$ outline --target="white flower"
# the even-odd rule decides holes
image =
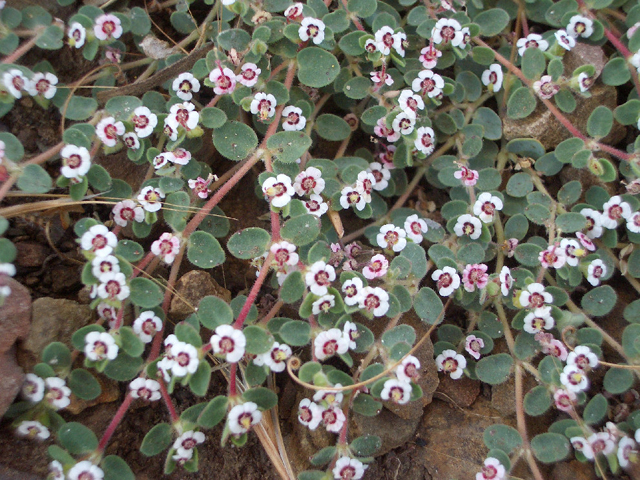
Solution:
[[[100,298],[112,300],[123,300],[129,297],[130,289],[126,284],[126,276],[122,273],[109,272],[102,275],[100,280],[101,282],[98,287],[97,294]]]
[[[589,239],[599,238],[603,232],[603,215],[599,212],[593,209],[589,208],[582,208],[579,213],[584,216],[587,222],[587,232],[586,234]],[[613,228],[617,228],[617,221],[616,224]]]
[[[415,122],[415,114],[403,111],[397,115],[394,119],[392,123],[392,127],[394,131],[398,131],[404,135],[409,135],[414,130]]]
[[[181,435],[175,440],[173,445],[173,449],[177,450],[178,455],[183,455],[186,451],[193,450],[198,444],[202,444],[205,440],[205,436],[204,433],[197,431],[190,430],[185,432]]]
[[[591,262],[588,267],[587,276],[587,281],[593,286],[598,286],[600,283],[600,278],[605,275],[606,275],[607,271],[606,265],[600,259],[596,259]]]
[[[312,293],[319,296],[326,295],[331,282],[335,280],[336,276],[335,270],[333,266],[327,264],[323,261],[318,261],[311,265],[310,270],[306,271],[305,278],[306,284]]]
[[[384,71],[371,71],[370,75],[372,82],[378,84],[383,83],[389,86],[393,85],[394,81],[391,75]],[[381,87],[377,86],[376,89]]]
[[[152,311],[145,311],[140,314],[133,323],[133,329],[134,331],[144,343],[150,343],[157,332],[162,331],[163,327],[162,320]]]
[[[419,72],[417,79],[416,77],[412,82],[412,89],[416,92],[421,92],[422,96],[426,95],[430,98],[436,97],[442,93],[442,89],[444,86],[444,81],[442,77],[430,70],[423,70]]]
[[[518,39],[516,44],[520,56],[524,55],[525,50],[528,48],[538,48],[543,51],[546,51],[549,45],[547,41],[543,39],[541,35],[532,33],[526,37]]]
[[[460,166],[460,170],[454,171],[454,177],[461,180],[464,186],[473,186],[476,184],[479,177],[479,173],[475,170],[470,169],[465,166]]]
[[[461,26],[459,22],[453,19],[448,19],[444,18],[437,21],[431,32],[431,38],[435,44],[440,44],[442,43],[446,44],[450,42],[452,46],[459,46],[463,40],[463,34],[461,30]]]
[[[304,5],[300,1],[288,7],[284,12],[284,16],[290,21],[298,21],[303,14],[303,9]]]
[[[359,299],[359,308],[365,309],[376,317],[384,316],[387,312],[389,308],[389,295],[385,290],[379,287],[373,287],[367,286],[362,289]]]
[[[424,154],[428,156],[434,151],[435,145],[435,134],[432,128],[428,127],[419,127],[417,130],[417,137],[414,141],[415,148]]]
[[[327,431],[335,433],[339,433],[342,429],[346,418],[342,409],[337,406],[332,406],[322,411],[322,421]]]
[[[186,130],[191,130],[197,127],[199,120],[199,113],[195,109],[195,105],[190,102],[176,103],[170,107],[170,113],[168,117],[174,120]]]
[[[129,388],[131,391],[131,395],[134,399],[141,398],[148,401],[156,401],[161,398],[160,385],[157,381],[151,379],[137,378],[129,384]]]
[[[328,211],[328,205],[323,199],[320,195],[311,194],[309,200],[303,201],[304,206],[309,213],[318,217],[322,216],[322,215]]]
[[[603,227],[609,229],[613,229],[617,228],[619,220],[625,220],[631,217],[632,212],[629,203],[623,201],[619,194],[610,198],[603,206],[603,212],[601,216],[601,222]]]
[[[274,343],[269,351],[263,354],[257,355],[253,361],[257,366],[266,365],[274,372],[283,372],[286,366],[286,360],[293,354],[291,349],[288,345],[275,342]]]
[[[300,196],[309,195],[312,193],[321,194],[325,187],[325,181],[322,177],[322,173],[317,167],[308,167],[307,169],[299,173],[295,178],[295,182],[293,186],[296,192]]]
[[[84,45],[86,38],[86,29],[81,24],[77,22],[73,22],[69,27],[68,34],[68,41],[69,45],[76,48],[80,48]]]
[[[553,97],[560,90],[560,86],[554,82],[552,77],[549,75],[543,75],[541,78],[533,83],[533,90],[537,93],[540,98],[545,99],[549,99]]]
[[[575,365],[566,365],[560,375],[560,380],[562,384],[566,389],[576,393],[587,389],[589,385],[588,377],[582,369]]]
[[[244,334],[241,330],[237,329],[230,325],[220,325],[215,329],[215,333],[211,336],[210,341],[215,354],[223,356],[228,363],[236,363],[240,361],[245,354],[246,338]]]
[[[180,240],[178,236],[166,232],[161,235],[159,239],[153,242],[151,246],[151,252],[156,255],[162,258],[165,263],[171,264],[180,251]]]
[[[356,181],[355,189],[360,192],[361,192],[362,196],[366,203],[371,203],[371,194],[374,188],[376,181],[374,175],[366,171],[361,171],[358,175]]]
[[[569,24],[567,26],[566,30],[569,35],[575,38],[579,36],[586,38],[590,37],[593,33],[593,21],[590,19],[581,15],[575,15],[570,18]]]
[[[80,147],[73,145],[65,145],[60,153],[62,160],[61,174],[67,178],[78,178],[87,174],[91,166],[91,159],[89,151],[84,147]]]
[[[294,193],[294,189],[290,178],[284,174],[279,174],[275,177],[266,178],[262,186],[262,190],[267,200],[270,201],[271,205],[276,208],[281,208],[289,203]]]
[[[406,89],[401,92],[401,93],[398,99],[398,103],[401,109],[405,112],[409,114],[417,115],[418,111],[424,109],[424,103],[421,97],[413,93],[412,90]]]
[[[593,84],[595,79],[595,77],[586,72],[581,72],[578,76],[578,81],[579,87],[581,92],[585,92],[588,91]]]
[[[234,406],[230,411],[228,415],[228,423],[231,433],[237,435],[241,435],[249,431],[250,428],[260,422],[262,418],[262,413],[258,410],[258,406],[253,402],[247,402],[243,404]]]
[[[441,296],[449,296],[453,294],[456,289],[460,287],[460,277],[453,267],[445,266],[441,269],[435,270],[432,274],[432,280],[436,281],[438,292]]]
[[[345,295],[344,301],[348,306],[352,306],[360,303],[360,298],[362,294],[364,286],[362,281],[359,277],[355,277],[351,279],[344,282],[342,287],[342,291]]]
[[[92,273],[97,279],[101,281],[102,277],[106,274],[111,272],[116,273],[120,272],[119,260],[115,256],[111,255],[105,256],[96,256],[92,261]]]
[[[142,189],[138,195],[137,198],[138,201],[144,209],[149,212],[155,212],[161,209],[162,207],[161,199],[165,198],[165,194],[161,189],[151,186],[147,186]]]
[[[293,266],[298,264],[299,259],[299,255],[295,252],[296,246],[290,243],[285,241],[280,241],[282,242],[272,244],[270,248],[270,252],[274,254],[274,260],[277,264],[279,268],[284,268],[285,265]]]
[[[392,224],[387,224],[382,226],[379,233],[377,234],[376,239],[377,243],[381,248],[393,250],[395,252],[401,252],[405,247],[407,242],[406,239],[406,231]]]
[[[588,460],[592,460],[594,458],[594,454],[592,449],[588,441],[583,437],[573,437],[569,439],[573,448],[577,451],[581,452]]]
[[[119,38],[123,33],[123,29],[119,18],[111,14],[105,14],[98,16],[95,20],[94,29],[94,33],[97,39],[101,40],[101,41]]]
[[[540,252],[538,258],[543,268],[553,268],[558,269],[562,267],[566,262],[566,256],[563,249],[554,245],[552,245],[543,250]]]
[[[288,131],[297,131],[301,130],[305,127],[306,123],[306,118],[302,115],[302,111],[300,108],[293,106],[287,106],[282,112],[283,123],[282,126],[283,130]]]
[[[31,96],[36,96],[40,95],[46,99],[50,99],[56,94],[58,79],[54,74],[47,72],[46,73],[36,72],[29,83],[25,87]]]
[[[327,312],[335,306],[335,296],[328,294],[322,296],[312,303],[312,314],[317,315],[323,312]]]
[[[398,379],[402,382],[409,383],[412,381],[416,382],[419,377],[419,370],[421,366],[420,362],[415,356],[409,355],[403,360],[401,364],[397,367],[395,372]]]
[[[200,88],[200,82],[189,72],[183,72],[174,80],[172,84],[172,88],[176,93],[179,98],[185,101],[189,101],[193,98],[193,93],[199,92]]]
[[[32,373],[26,374],[24,383],[21,390],[22,397],[31,402],[35,403],[39,402],[43,399],[44,395],[45,384],[44,380],[40,377]]]
[[[407,35],[403,32],[398,32],[393,35],[393,47],[396,52],[399,56],[404,57],[405,55],[405,45],[408,45],[407,40]]]
[[[566,263],[571,266],[577,266],[579,262],[579,258],[584,252],[581,247],[577,240],[573,239],[563,238],[561,241],[559,249],[563,252],[566,259]]]
[[[17,426],[16,433],[21,436],[28,437],[31,439],[46,440],[50,435],[49,429],[37,421],[23,421]]]
[[[423,235],[421,234],[428,232],[428,227],[426,221],[420,218],[419,218],[417,214],[413,214],[406,218],[404,225],[404,229],[406,232],[409,239],[416,243],[421,243],[423,240]]]
[[[507,297],[511,288],[513,287],[514,281],[510,270],[508,266],[503,266],[499,275],[499,279],[501,287],[501,292],[503,296]]]
[[[378,162],[373,162],[368,166],[367,172],[371,173],[375,179],[375,183],[372,188],[377,191],[381,191],[387,188],[391,174],[387,167]],[[418,133],[420,130],[418,128]]]
[[[574,409],[574,405],[577,400],[577,396],[573,391],[564,389],[559,387],[554,393],[554,400],[556,408],[562,411],[570,412]]]
[[[634,212],[627,220],[627,225],[626,223],[627,229],[631,232],[636,233],[640,233],[640,212]]]
[[[127,148],[134,150],[136,150],[140,148],[140,143],[137,134],[133,132],[128,132],[123,135],[123,142]]]
[[[469,214],[464,214],[459,216],[454,227],[454,231],[457,236],[461,237],[465,235],[474,240],[479,238],[482,232],[482,225],[481,221],[477,218]]]
[[[483,84],[488,87],[489,90],[495,93],[499,91],[501,88],[503,80],[503,74],[502,69],[500,64],[492,64],[489,68],[482,73],[481,79]]]
[[[520,293],[518,301],[524,308],[536,309],[553,302],[553,296],[549,293],[544,291],[544,286],[539,283],[531,283]]]
[[[384,55],[389,55],[391,50],[394,46],[394,32],[392,28],[388,26],[383,26],[382,28],[375,32],[374,36],[375,40],[374,40],[377,50],[381,52]]]
[[[298,419],[301,424],[307,426],[311,430],[315,430],[322,420],[322,409],[318,405],[307,398],[304,398],[300,403],[298,409]]]
[[[358,329],[355,323],[348,321],[346,321],[343,327],[343,335],[349,342],[349,349],[353,350],[357,348],[356,340],[359,336]]]
[[[117,245],[118,241],[116,235],[112,232],[104,225],[99,224],[91,227],[82,235],[80,242],[81,248],[86,251],[90,251],[98,256],[105,257],[111,254],[113,250]]]
[[[574,351],[570,352],[567,357],[566,361],[567,365],[574,365],[583,370],[587,370],[589,368],[595,368],[598,366],[599,362],[597,355],[591,351],[590,347],[583,345],[575,347]]]
[[[383,389],[380,395],[382,400],[388,401],[389,400],[397,404],[406,404],[410,400],[411,394],[411,387],[410,383],[401,381],[396,379],[390,379],[385,381]]]
[[[57,377],[49,377],[44,380],[48,391],[45,396],[46,401],[57,410],[65,408],[70,404],[70,398],[71,392],[70,388],[66,386],[65,380]]]
[[[143,222],[144,218],[144,210],[134,202],[128,199],[117,203],[114,207],[112,211],[115,223],[122,227],[126,227],[129,221]]]
[[[625,436],[619,441],[617,453],[618,461],[621,467],[624,468],[628,467],[632,456],[635,457],[636,448],[636,444],[634,440],[630,438]]]
[[[563,48],[569,52],[576,44],[575,38],[567,33],[567,31],[563,29],[559,29],[554,33],[557,43]]]
[[[21,70],[15,69],[11,69],[3,74],[3,82],[5,86],[13,97],[20,99],[22,96],[22,90],[25,90],[29,84],[29,79],[23,74]]]
[[[487,192],[483,192],[478,197],[474,205],[473,210],[474,215],[478,216],[483,223],[492,223],[494,220],[495,211],[500,211],[503,207],[503,203],[501,199]]]
[[[241,84],[245,86],[250,88],[256,85],[257,82],[261,73],[261,69],[257,67],[257,65],[253,63],[248,62],[241,66],[241,72],[236,77],[236,81]]]
[[[333,328],[322,332],[314,339],[314,349],[316,357],[320,362],[336,354],[345,354],[348,350],[350,341],[343,336],[341,330],[337,328]]]
[[[591,435],[587,440],[589,443],[593,452],[594,456],[598,454],[608,455],[612,453],[615,449],[615,443],[611,437],[608,432],[599,432]]]
[[[337,461],[332,471],[335,480],[360,480],[363,476],[367,466],[362,464],[363,463],[354,458],[344,457],[340,457]]]
[[[452,379],[458,379],[462,376],[464,368],[466,368],[466,360],[461,354],[457,354],[455,350],[447,349],[435,358],[438,370],[449,374]]]
[[[354,207],[360,211],[364,209],[367,203],[364,197],[363,193],[353,186],[348,186],[341,189],[340,203],[343,209],[347,209],[350,207]]]
[[[325,408],[332,406],[340,406],[344,398],[344,394],[340,391],[328,390],[319,390],[313,395],[313,400],[321,406]],[[338,384],[334,385],[337,388],[343,387],[339,382]]]
[[[371,259],[368,264],[364,267],[362,272],[365,277],[370,280],[376,278],[386,275],[388,270],[389,262],[384,255],[380,254],[375,254]]]
[[[10,263],[0,263],[0,275],[2,275],[15,276],[16,272],[16,269],[14,265]]]
[[[214,93],[218,95],[229,94],[235,90],[236,84],[236,76],[231,69],[219,67],[212,70],[209,75],[209,80],[215,85],[214,89]]]
[[[58,460],[54,460],[48,465],[49,471],[49,475],[47,478],[51,480],[65,480],[65,477],[62,465]]]
[[[264,121],[271,117],[273,117],[275,113],[275,109],[277,102],[275,98],[272,94],[268,94],[263,92],[259,92],[255,94],[254,98],[251,103],[250,108],[251,113],[258,115],[260,120]]]
[[[125,133],[125,129],[124,124],[120,121],[116,122],[114,117],[105,117],[96,126],[96,133],[102,142],[108,147],[113,147],[116,145],[118,136]]]
[[[117,356],[119,348],[114,339],[108,332],[99,332],[95,331],[88,333],[85,337],[85,342],[84,353],[88,359],[93,361],[114,360]]]
[[[173,358],[172,373],[175,377],[183,377],[189,374],[195,373],[199,365],[198,350],[193,345],[183,342],[178,342],[172,346],[171,353]]]
[[[133,111],[133,115],[131,121],[133,124],[135,131],[139,138],[145,138],[151,135],[158,122],[157,115],[151,112],[150,109],[144,106],[139,106]]]
[[[318,19],[310,17],[305,17],[301,22],[298,32],[300,39],[304,42],[309,41],[307,40],[312,39],[313,43],[317,45],[321,44],[323,42],[325,34],[324,35],[325,27],[324,22]]]
[[[500,480],[504,479],[506,471],[505,472],[505,467],[501,464],[499,460],[493,457],[489,457],[485,459],[481,472],[476,473],[476,480]]]
[[[476,360],[480,359],[481,355],[481,349],[485,347],[483,339],[471,334],[466,337],[465,342],[465,351],[470,355]]]
[[[527,314],[524,319],[524,331],[531,334],[535,334],[545,330],[549,330],[553,328],[556,323],[551,315],[551,307],[547,306],[536,308],[534,311]]]

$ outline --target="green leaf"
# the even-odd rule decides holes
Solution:
[[[232,49],[239,51],[245,50],[251,41],[251,36],[244,30],[237,28],[233,28],[221,32],[217,37],[218,42],[221,47],[228,51]]]
[[[205,107],[200,112],[200,120],[203,125],[208,128],[216,129],[221,127],[226,123],[227,119],[225,112],[215,107]]]
[[[205,359],[199,363],[198,368],[194,374],[191,377],[189,381],[189,386],[192,392],[197,396],[201,397],[206,395],[208,389],[211,376],[211,367],[207,361]]]
[[[371,90],[372,84],[369,78],[361,77],[354,77],[345,84],[343,88],[343,93],[349,98],[358,100],[363,99],[369,95]]]
[[[316,128],[320,136],[326,140],[335,141],[340,141],[346,139],[351,133],[350,127],[346,121],[336,115],[330,114],[321,114],[316,121]]]
[[[324,480],[327,478],[325,472],[321,471],[313,470],[306,470],[308,471],[303,471],[299,474],[298,475],[297,479],[300,480]]]
[[[551,397],[547,388],[545,385],[540,385],[530,390],[524,397],[524,408],[526,413],[531,416],[539,416],[545,413],[550,407],[552,402]]]
[[[484,138],[491,140],[499,140],[502,136],[502,123],[500,117],[492,110],[486,107],[479,107],[474,115],[473,123],[480,125],[484,128]],[[535,49],[527,49],[531,51]]]
[[[282,339],[290,346],[303,346],[309,343],[311,335],[311,327],[308,322],[296,320],[292,320],[282,325],[278,332]]]
[[[235,233],[228,241],[227,246],[230,253],[237,258],[242,259],[253,259],[263,254],[266,250],[271,239],[270,235],[266,230],[255,227],[250,227]]]
[[[476,365],[475,372],[479,380],[492,385],[496,385],[502,383],[508,379],[513,363],[513,359],[510,354],[503,353],[501,354],[491,355],[480,360]]]
[[[269,351],[274,342],[273,338],[269,332],[259,326],[253,325],[249,325],[242,330],[246,338],[246,345],[245,349],[247,353],[256,355],[265,353]]]
[[[221,325],[230,325],[233,321],[233,312],[229,304],[220,298],[215,296],[206,296],[199,302],[197,314],[201,324],[208,329],[213,330]]]
[[[120,240],[117,245],[115,250],[115,254],[120,256],[124,258],[127,262],[135,262],[141,260],[143,256],[145,251],[143,247],[138,243],[132,240],[128,240]]]
[[[71,365],[71,354],[69,348],[64,344],[60,342],[53,342],[46,346],[42,352],[42,356],[41,357],[43,362],[48,364],[55,370],[65,369]]]
[[[568,439],[563,435],[556,433],[551,433],[547,432],[536,436],[531,440],[531,447],[536,458],[543,463],[553,463],[558,462],[566,458],[569,454],[571,450]]]
[[[191,324],[184,321],[177,324],[175,328],[174,332],[179,341],[191,344],[197,348],[200,348],[202,345],[202,340],[200,336],[199,331]]]
[[[605,66],[602,72],[602,82],[607,85],[618,86],[627,83],[631,77],[625,59],[617,57],[610,60]]]
[[[313,381],[314,376],[322,370],[322,365],[317,362],[307,362],[303,364],[298,373],[299,379],[303,381],[308,383]]]
[[[556,219],[556,227],[560,229],[564,233],[571,233],[579,231],[586,227],[586,219],[581,214],[574,212],[569,212],[558,215]]]
[[[525,238],[529,228],[529,223],[527,219],[524,215],[520,214],[516,214],[508,219],[505,225],[504,230],[504,238],[515,238],[520,241]]]
[[[491,48],[483,47],[473,47],[471,52],[473,60],[478,64],[488,66],[494,63],[495,57],[495,52]]]
[[[610,368],[604,376],[603,386],[606,391],[614,395],[619,395],[629,390],[633,385],[634,381],[634,377],[630,370],[617,368]]]
[[[142,100],[134,96],[117,96],[109,99],[105,105],[105,110],[118,120],[126,120],[132,116],[135,109],[142,105]]]
[[[614,117],[617,121],[623,125],[636,125],[639,117],[640,117],[640,100],[632,99],[614,109]]]
[[[102,460],[101,464],[104,474],[104,480],[135,480],[135,476],[125,461],[121,458],[115,455],[109,455]]]
[[[228,404],[228,398],[221,395],[212,399],[207,405],[198,417],[197,423],[204,428],[212,428],[222,421],[226,415]]]
[[[156,425],[145,435],[140,448],[142,454],[149,457],[156,455],[167,449],[173,440],[173,429],[168,423],[161,423]]]
[[[623,312],[623,315],[626,320],[631,323],[640,323],[640,298],[639,300],[635,300],[626,306]]]
[[[281,230],[282,237],[295,245],[300,246],[306,245],[314,241],[318,236],[320,232],[320,222],[317,216],[309,214],[305,214],[290,219],[285,222]]]
[[[356,457],[368,457],[372,456],[379,450],[382,445],[382,441],[381,438],[375,435],[364,435],[353,440],[349,445],[349,447]]]
[[[486,37],[494,36],[501,32],[509,24],[509,15],[505,10],[498,8],[494,8],[485,10],[474,17],[473,22],[477,24],[480,28],[480,32],[482,36],[488,36]]]
[[[506,192],[510,195],[514,197],[524,197],[533,191],[534,186],[533,185],[531,178],[529,174],[524,172],[520,172],[512,176],[507,183]]]
[[[42,194],[48,192],[52,187],[52,181],[50,175],[39,165],[31,164],[25,166],[17,181],[17,185],[19,189],[27,193]]]
[[[286,277],[280,290],[280,297],[282,301],[289,304],[294,303],[300,299],[305,291],[306,287],[301,271],[294,271]]]
[[[597,138],[605,137],[611,131],[613,124],[613,113],[607,106],[599,105],[593,110],[588,119],[587,124],[587,131],[590,136]]]
[[[550,216],[550,212],[549,207],[541,204],[535,203],[536,204],[531,204],[525,207],[524,210],[525,215],[529,220],[538,225],[543,225],[549,220]]]
[[[572,204],[578,201],[582,193],[582,187],[581,182],[574,180],[563,185],[558,192],[558,201],[563,204],[567,206]]]
[[[513,93],[509,98],[507,105],[507,115],[513,119],[520,119],[525,118],[531,114],[536,108],[536,100],[528,87],[521,87],[516,90]]]
[[[67,385],[76,396],[84,400],[92,400],[96,398],[100,395],[101,391],[100,385],[93,375],[86,370],[82,369],[76,369],[72,371],[67,380]]]
[[[421,320],[429,324],[435,324],[437,320],[439,322],[443,320],[440,317],[443,310],[443,304],[439,297],[432,288],[424,287],[419,290],[414,299],[414,309]]]
[[[591,399],[585,408],[583,414],[583,418],[585,422],[589,425],[593,425],[598,423],[605,418],[607,413],[608,405],[607,399],[601,394],[597,394]]]
[[[91,97],[82,97],[73,95],[69,102],[66,111],[64,114],[66,119],[80,121],[85,120],[92,116],[97,109],[98,105],[97,101]],[[59,110],[63,113],[64,106]]]
[[[157,284],[146,278],[137,277],[131,280],[130,285],[130,295],[129,299],[133,304],[146,309],[150,309],[160,304],[163,299],[163,292]]]
[[[581,305],[585,313],[596,317],[607,315],[612,310],[616,303],[617,299],[617,295],[612,287],[608,285],[604,285],[590,290],[582,297]]]
[[[144,352],[145,345],[135,333],[131,327],[127,326],[119,328],[122,350],[133,357],[138,357]]]
[[[130,12],[131,22],[131,32],[135,35],[139,36],[143,36],[147,34],[151,28],[151,22],[145,10],[139,7],[133,7]]]
[[[322,449],[317,453],[310,459],[311,464],[315,466],[321,466],[326,464],[333,460],[337,450],[336,447],[330,446],[332,447],[326,447]]]
[[[312,143],[311,138],[301,131],[283,131],[272,135],[267,141],[267,147],[272,153],[277,160],[286,163],[292,163],[301,158],[304,153],[308,150]]]
[[[113,360],[108,363],[104,371],[105,375],[112,379],[119,381],[128,381],[137,376],[141,369],[143,361],[140,357],[132,357],[123,352],[119,352],[118,356]]]
[[[213,142],[215,147],[221,155],[228,159],[236,161],[242,160],[248,156],[258,145],[258,139],[254,130],[243,123],[235,121],[228,121],[222,127],[213,130]]]
[[[484,444],[490,449],[498,449],[503,451],[508,454],[522,445],[522,439],[517,430],[512,427],[505,425],[495,424],[497,425],[492,425],[485,429],[483,436]]]
[[[297,54],[297,61],[299,66],[298,73],[298,78],[302,84],[310,87],[319,88],[328,85],[334,81],[340,72],[340,67],[336,58],[330,53],[318,47],[306,47]]]
[[[527,48],[522,58],[522,72],[530,80],[536,79],[543,74],[546,68],[546,59],[544,53],[538,48]]]
[[[99,332],[104,332],[105,330],[101,325],[91,324],[76,330],[72,337],[72,343],[73,347],[77,350],[83,351],[85,346],[85,338],[88,333],[96,331]]]
[[[79,455],[93,451],[98,447],[98,440],[94,432],[82,424],[75,422],[67,422],[58,430],[57,434],[60,445],[73,455]]]
[[[252,389],[246,390],[242,396],[244,400],[256,403],[261,410],[268,410],[272,408],[277,404],[278,398],[276,394],[272,390],[262,387],[258,387]]]
[[[201,268],[208,269],[224,263],[225,258],[225,254],[217,239],[207,232],[201,231],[196,231],[189,236],[187,253],[187,257],[191,263]]]

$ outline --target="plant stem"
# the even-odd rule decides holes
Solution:
[[[32,38],[25,42],[12,53],[4,58],[1,63],[4,64],[13,64],[30,50],[34,47],[38,38],[37,34],[32,37]]]
[[[133,400],[133,397],[128,393],[125,398],[123,402],[112,419],[108,427],[100,440],[99,444],[97,448],[97,452],[102,453],[117,427],[122,420],[129,407]]]
[[[171,421],[172,424],[176,424],[180,419],[176,411],[171,398],[168,392],[163,378],[160,376],[158,380],[160,387],[161,394],[169,412]]]
[[[271,269],[271,263],[274,258],[274,254],[270,252],[269,253],[262,265],[259,275],[252,287],[246,301],[241,310],[236,321],[233,326],[237,329],[241,329],[248,313],[255,300],[260,289]]]
[[[530,469],[536,480],[544,480],[544,479],[534,458],[531,449],[527,433],[525,415],[524,417],[523,398],[522,368],[518,360],[515,367],[515,382],[516,404],[516,414],[518,430],[523,440],[523,448],[525,451],[525,457]]]

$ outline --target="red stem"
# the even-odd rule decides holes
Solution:
[[[101,439],[97,448],[97,452],[102,453],[114,432],[119,424],[122,420],[130,405],[134,398],[128,393],[119,408]]]
[[[162,377],[158,377],[158,381],[160,385],[160,390],[164,401],[166,405],[170,415],[171,421],[174,424],[179,421],[179,417],[172,402],[171,398],[168,393],[166,386]]]
[[[237,374],[237,363],[232,363],[231,365],[230,372],[229,395],[230,398],[237,396],[236,380]]]
[[[155,254],[151,252],[149,252],[135,267],[132,274],[131,278],[134,278],[147,267],[150,262],[155,258]]]
[[[34,47],[38,38],[38,35],[34,35],[34,36],[15,50],[12,54],[7,56],[2,60],[2,64],[12,64],[21,57],[25,54],[32,48]]]
[[[271,263],[275,256],[270,251],[263,264],[258,277],[253,285],[245,303],[236,321],[233,326],[237,329],[241,329],[246,318],[252,306],[263,283],[271,269]]]

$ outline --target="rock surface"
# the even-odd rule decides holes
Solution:
[[[176,319],[182,320],[192,314],[202,298],[209,295],[214,295],[221,298],[227,302],[231,301],[231,292],[218,284],[211,276],[208,272],[201,270],[193,270],[180,278],[176,285],[176,293],[172,300],[170,307],[169,314]]]
[[[9,350],[0,355],[0,378],[2,378],[2,387],[0,390],[0,418],[2,417],[15,398],[18,394],[23,384],[25,375],[22,369],[18,364],[16,360],[15,346]]]
[[[7,352],[14,344],[16,340],[26,338],[30,328],[31,314],[32,305],[29,290],[14,279],[6,278],[6,285],[10,287],[12,293],[4,300],[4,304],[0,308],[0,354]]]

